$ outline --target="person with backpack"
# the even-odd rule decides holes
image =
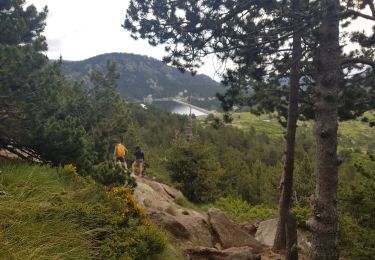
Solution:
[[[127,164],[125,158],[126,152],[128,151],[124,145],[120,142],[119,142],[115,145],[114,154],[115,162],[119,162],[122,163],[126,170],[128,169]]]
[[[139,146],[138,145],[135,149],[134,155],[136,159],[135,160],[132,164],[132,174],[136,175],[136,170],[137,164],[139,167],[139,173],[140,177],[143,177],[144,158],[144,154]]]

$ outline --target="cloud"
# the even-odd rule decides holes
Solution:
[[[56,38],[52,39],[48,39],[48,48],[50,52],[54,52],[58,51],[62,48],[63,44],[63,39],[61,38]]]

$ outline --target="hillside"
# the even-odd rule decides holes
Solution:
[[[263,242],[264,234],[257,235],[253,231],[249,233],[247,228],[233,222],[220,209],[210,208],[207,213],[187,201],[181,192],[167,185],[151,179],[135,177],[138,184],[133,196],[127,188],[116,188],[108,189],[76,174],[74,167],[54,168],[21,162],[0,160],[0,259],[128,259],[157,259],[170,260],[185,259],[186,255],[191,260],[209,259],[227,260],[232,259],[256,259],[260,256],[267,260],[279,259],[281,256],[256,240]],[[165,231],[161,233],[148,219]],[[257,234],[266,232],[259,227]],[[164,248],[163,254],[156,254]],[[169,237],[167,242],[164,232]]]
[[[33,165],[23,162],[16,162],[0,160],[0,259],[157,259],[156,254],[162,251],[165,246],[166,238],[156,227],[148,222],[142,210],[135,201],[128,188],[119,188],[109,189],[95,183],[90,179],[79,176],[71,165],[63,168],[52,168],[48,166]]]
[[[116,61],[118,71],[120,74],[120,78],[118,81],[119,91],[127,100],[143,100],[144,97],[150,94],[156,97],[170,97],[175,96],[180,92],[187,90],[186,94],[190,94],[197,97],[214,97],[216,93],[224,90],[222,86],[217,82],[204,75],[199,75],[193,76],[189,73],[182,73],[177,69],[169,66],[158,60],[146,56],[124,53],[111,53],[99,55],[82,61],[64,61],[62,67],[64,72],[73,79],[88,81],[88,73],[93,70],[104,70],[108,60]]]

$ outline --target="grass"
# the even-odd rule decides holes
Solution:
[[[153,225],[148,222],[143,212],[127,188],[116,188],[108,192],[106,188],[78,175],[73,166],[64,168],[52,168],[48,166],[33,165],[20,162],[0,161],[0,259],[152,259],[157,254],[162,252],[167,242],[165,236]]]
[[[278,122],[277,119],[267,115],[262,115],[258,116],[250,113],[233,113],[233,120],[232,125],[236,127],[240,128],[244,130],[249,130],[253,127],[257,133],[264,133],[270,137],[277,138],[283,138],[285,131],[282,127]]]
[[[85,233],[89,230],[66,218],[56,213],[56,204],[52,201],[60,196],[72,196],[74,193],[74,186],[70,186],[59,178],[57,170],[46,166],[33,166],[28,164],[10,163],[4,161],[0,161],[0,189],[6,194],[0,197],[0,259],[91,259],[92,255],[91,245]]]
[[[366,152],[368,151],[375,152],[375,127],[369,127],[369,124],[361,121],[361,118],[366,117],[373,121],[375,113],[372,111],[367,112],[361,117],[355,120],[339,122],[338,136],[339,146],[339,150],[346,149],[356,149],[362,152]],[[253,128],[257,134],[263,133],[267,135],[272,139],[270,140],[282,139],[285,134],[285,130],[272,115],[262,115],[258,116],[247,112],[241,113],[233,113],[232,115],[233,119],[232,126],[237,127],[246,131],[251,131]],[[313,135],[314,127],[314,121],[299,121],[297,131],[300,132],[304,131]],[[206,118],[203,115],[198,118],[202,124]]]

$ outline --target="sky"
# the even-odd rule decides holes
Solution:
[[[47,25],[44,34],[46,36],[49,47],[47,54],[50,59],[57,59],[61,55],[64,60],[83,60],[100,54],[114,52],[122,52],[146,55],[161,60],[164,54],[164,50],[162,46],[154,47],[148,44],[146,40],[134,40],[130,37],[130,33],[120,26],[124,21],[129,0],[27,0],[27,4],[34,4],[40,10],[47,5],[49,10],[47,21]],[[222,69],[212,57],[205,59],[205,65],[197,72],[208,75],[216,80],[221,80],[216,72],[222,72]],[[364,29],[369,31],[373,23],[359,19],[359,21],[352,26],[352,29]],[[356,46],[348,46],[348,49],[352,49]]]
[[[130,33],[120,26],[124,21],[129,0],[31,0],[27,0],[27,4],[33,4],[40,10],[47,5],[49,10],[47,21],[47,25],[44,34],[46,36],[49,48],[47,54],[50,59],[57,59],[61,55],[64,60],[83,60],[100,54],[114,52],[122,52],[146,55],[161,60],[165,49],[161,46],[154,47],[149,45],[146,40],[134,40],[130,37]],[[205,65],[197,73],[205,74],[219,81],[219,76],[215,74],[216,68],[212,58],[208,58]]]

